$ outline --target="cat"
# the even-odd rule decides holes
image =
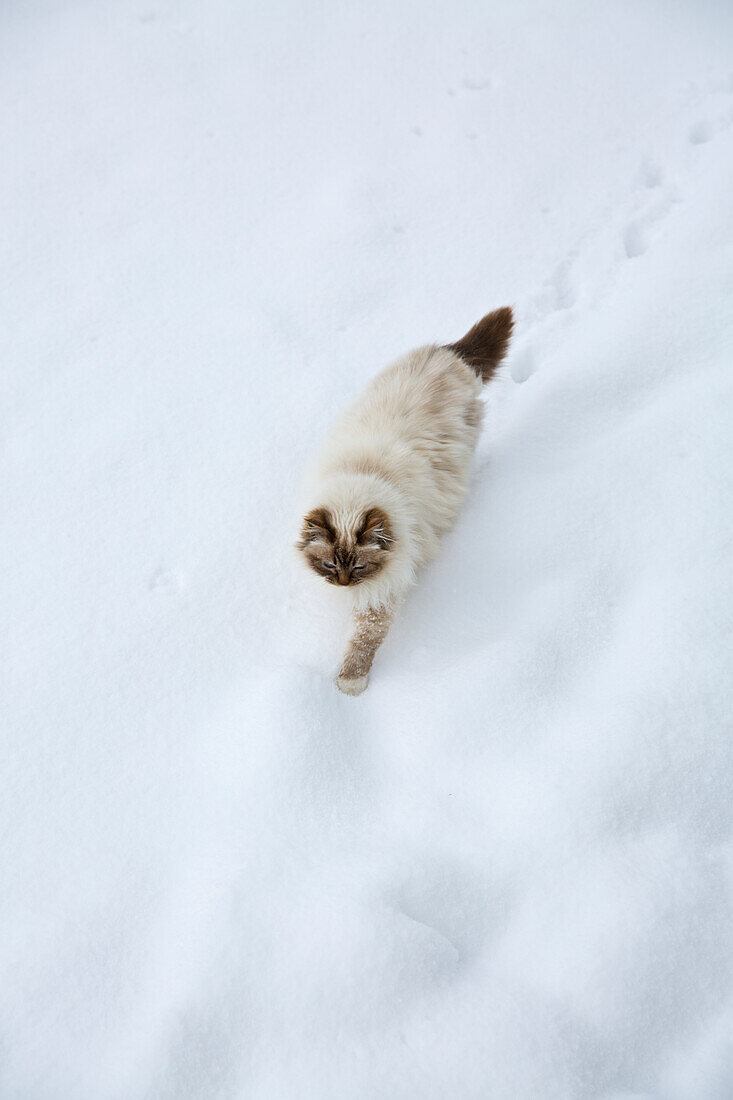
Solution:
[[[467,490],[471,460],[479,437],[484,407],[479,395],[506,354],[513,328],[513,309],[505,306],[485,316],[456,344],[420,346],[380,372],[334,427],[312,467],[306,483],[304,516],[297,547],[305,564],[328,583],[344,589],[353,610],[353,631],[336,682],[342,692],[358,696],[366,687],[375,652],[388,633],[396,608],[420,568],[438,554],[441,536],[451,527]]]

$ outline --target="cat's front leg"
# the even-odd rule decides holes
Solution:
[[[352,695],[359,695],[366,689],[369,674],[376,651],[386,637],[394,615],[393,607],[384,608],[368,608],[354,613],[354,628],[337,680],[337,685],[342,692]]]

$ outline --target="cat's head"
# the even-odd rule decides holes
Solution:
[[[387,564],[395,542],[388,516],[381,508],[372,507],[356,515],[342,516],[335,510],[320,507],[312,510],[305,516],[297,547],[303,554],[306,562],[316,573],[332,584],[345,587],[358,584],[376,577]]]

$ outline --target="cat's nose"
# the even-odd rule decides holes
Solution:
[[[339,585],[348,585],[350,582],[350,574],[345,571],[338,571],[338,581]]]

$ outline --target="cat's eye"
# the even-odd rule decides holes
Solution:
[[[334,562],[323,562],[323,567],[333,572],[336,568],[336,566]]]
[[[352,567],[352,571],[355,572],[359,572],[363,571],[366,567],[366,564],[358,564],[360,565],[355,565]]]

